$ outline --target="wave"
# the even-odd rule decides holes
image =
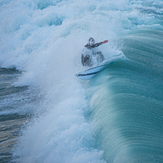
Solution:
[[[83,162],[145,162],[155,162],[163,160],[161,155],[162,147],[162,114],[161,110],[162,106],[162,39],[162,6],[163,4],[161,0],[139,1],[130,0],[100,1],[96,0],[89,2],[86,0],[82,1],[50,0],[45,1],[41,0],[9,0],[0,2],[0,17],[1,21],[0,30],[0,67],[21,72],[11,83],[11,87],[17,92],[21,92],[18,97],[14,96],[11,92],[6,98],[9,103],[16,100],[21,102],[14,102],[17,110],[2,110],[1,115],[10,114],[19,114],[28,115],[28,109],[32,115],[22,129],[22,135],[18,136],[18,141],[12,153],[14,162]],[[90,36],[94,37],[97,42],[107,39],[109,40],[108,44],[101,46],[98,50],[102,51],[105,57],[114,60],[114,64],[109,66],[98,74],[95,78],[87,82],[78,80],[75,76],[76,71],[82,69],[80,61],[80,57],[82,49]],[[27,101],[22,97],[27,96]],[[25,89],[24,93],[21,89]]]

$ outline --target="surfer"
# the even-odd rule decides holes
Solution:
[[[90,37],[87,44],[85,46],[86,51],[85,49],[83,54],[82,52],[81,59],[81,61],[83,66],[88,66],[90,67],[94,65],[92,64],[97,64],[102,62],[104,59],[104,57],[101,51],[96,52],[94,49],[95,48],[103,44],[108,42],[108,40],[102,41],[104,42],[95,43],[95,42],[94,38]]]

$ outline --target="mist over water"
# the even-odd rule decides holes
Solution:
[[[163,31],[163,2],[160,0],[137,1],[127,0],[94,0],[90,2],[86,0],[81,1],[77,0],[73,1],[65,0],[31,0],[27,1],[23,0],[2,0],[0,3],[0,17],[1,21],[0,30],[0,114],[1,132],[0,143],[0,162],[25,162],[86,163],[90,162],[94,163],[115,162],[120,163],[125,162],[149,162],[163,162],[163,130],[162,126],[163,118],[163,95],[162,91],[163,85],[162,81],[163,77],[163,45],[162,41]],[[94,37],[97,43],[98,42],[108,39],[109,43],[99,46],[98,50],[102,51],[105,57],[115,62],[102,71],[94,78],[89,81],[83,81],[76,78],[75,74],[84,69],[81,64],[80,57],[83,47],[87,42],[89,37]]]

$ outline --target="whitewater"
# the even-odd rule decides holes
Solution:
[[[147,163],[159,163],[163,162],[163,44],[163,0],[90,0],[14,0],[0,0],[0,116],[0,162],[27,163]],[[97,42],[108,40],[108,43],[96,48],[103,52],[105,58],[109,59],[112,63],[90,80],[86,81],[78,79],[75,74],[85,69],[81,63],[81,54],[84,46],[88,41],[89,37],[93,37]]]

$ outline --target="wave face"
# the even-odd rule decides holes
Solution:
[[[28,162],[61,163],[136,163],[138,162],[149,163],[163,162],[163,84],[163,44],[162,40],[163,34],[163,4],[162,0],[142,0],[138,1],[132,0],[95,0],[89,1],[69,0],[1,0],[0,5],[0,17],[1,21],[0,30],[0,100],[0,134],[0,162],[19,162],[24,163]],[[84,69],[83,68],[80,61],[81,52],[89,37],[94,37],[97,43],[108,38],[108,43],[99,47],[98,50],[102,51],[105,57],[114,62],[89,81],[83,81],[76,78],[74,74]]]

